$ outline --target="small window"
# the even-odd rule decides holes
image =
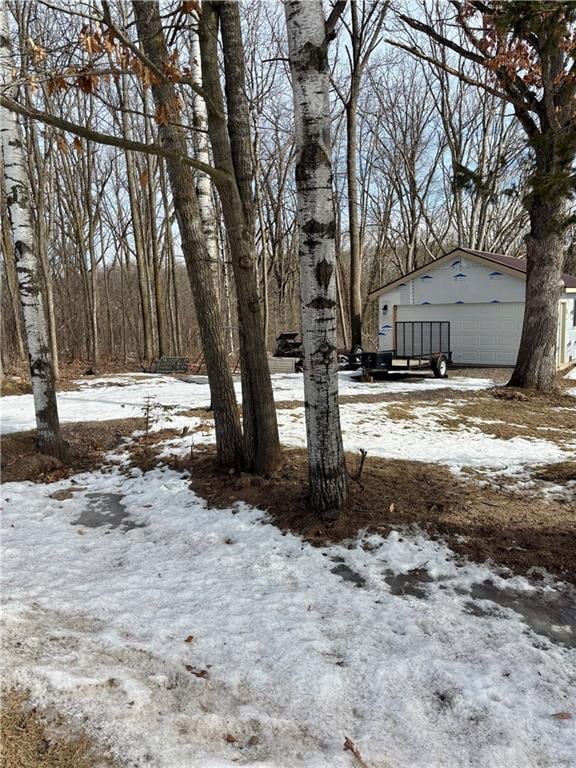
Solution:
[[[573,302],[573,326],[576,327],[576,299],[574,299]]]

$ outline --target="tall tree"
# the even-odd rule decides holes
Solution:
[[[42,452],[61,457],[66,453],[66,445],[61,436],[60,431],[48,327],[41,284],[42,279],[30,208],[30,195],[21,130],[16,114],[1,107],[0,112],[0,144],[3,155],[3,178],[8,210],[11,221],[19,289],[24,317],[37,428],[38,447]],[[11,53],[6,8],[0,9],[0,83],[5,89],[11,81]]]
[[[222,317],[217,300],[209,253],[204,235],[192,170],[169,157],[166,162],[182,244],[182,248],[188,268],[207,368],[213,405],[219,464],[242,467],[242,437],[232,378],[226,355]],[[159,128],[160,143],[165,148],[185,155],[187,150],[184,130],[179,126],[180,113],[178,96],[174,84],[167,78],[155,77],[151,87],[158,114],[162,116]],[[137,29],[143,49],[157,72],[165,71],[168,64],[168,52],[160,18],[159,2],[135,1],[133,6]]]
[[[195,158],[206,164],[210,163],[210,147],[208,133],[208,120],[205,100],[201,93],[202,83],[201,55],[198,28],[199,21],[198,14],[194,12],[190,34],[190,71],[192,79],[198,88],[192,92],[192,109],[194,130],[193,137]],[[212,183],[208,175],[201,172],[196,172],[196,189],[200,214],[207,246],[216,280],[216,288],[220,287],[218,233]]]
[[[314,507],[327,517],[335,517],[348,498],[347,478],[339,415],[336,335],[337,311],[336,294],[335,217],[334,213],[330,129],[328,42],[329,27],[324,17],[321,0],[294,0],[285,4],[296,129],[296,174],[301,283],[302,329],[304,353],[304,384],[310,490],[310,498]]]
[[[349,237],[350,253],[350,309],[351,347],[362,345],[362,313],[363,309],[362,288],[362,251],[361,224],[359,216],[358,151],[358,119],[359,99],[364,75],[371,56],[380,41],[380,37],[389,2],[380,0],[350,0],[350,24],[344,24],[348,30],[350,41],[348,56],[350,67],[348,92],[345,96],[339,88],[338,92],[344,104],[346,119],[346,163],[348,198]]]
[[[236,289],[241,361],[244,451],[248,466],[261,474],[276,470],[280,462],[281,452],[275,407],[264,338],[261,305],[258,289],[254,232],[255,216],[250,118],[245,89],[245,62],[238,4],[229,0],[210,2],[206,0],[202,4],[199,32],[200,38],[203,85],[208,115],[208,127],[215,167],[221,172],[215,179],[229,243]],[[221,87],[218,53],[218,34],[221,27],[223,45],[226,105]]]
[[[525,198],[531,230],[526,238],[527,268],[525,313],[517,362],[509,384],[548,392],[555,386],[558,304],[561,292],[565,234],[570,221],[567,210],[569,200],[573,197],[576,183],[573,166],[576,155],[576,48],[574,33],[576,18],[576,3],[551,1],[544,3],[534,0],[507,2],[495,0],[451,0],[456,22],[462,31],[460,40],[450,36],[441,21],[445,6],[437,7],[435,17],[424,20],[402,15],[403,21],[412,29],[427,36],[434,46],[428,55],[416,44],[399,46],[471,84],[488,90],[510,104],[523,130],[533,161],[529,192]],[[455,53],[464,61],[487,69],[492,75],[492,82],[485,82],[476,76],[474,70],[453,66],[436,55],[438,47]]]

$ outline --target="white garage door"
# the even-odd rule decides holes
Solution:
[[[486,365],[515,365],[523,323],[524,302],[503,302],[491,304],[474,303],[466,304],[406,305],[397,307],[397,321],[417,321],[446,320],[451,323],[451,348],[454,363]]]

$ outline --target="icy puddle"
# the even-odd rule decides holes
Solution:
[[[569,648],[576,648],[576,596],[572,590],[547,592],[526,592],[504,587],[499,589],[491,580],[486,580],[481,583],[474,583],[465,588],[458,586],[452,587],[459,596],[470,596],[471,600],[463,605],[464,611],[474,616],[506,619],[511,616],[501,609],[510,609],[535,633],[543,636],[554,642]],[[425,600],[429,596],[428,585],[437,584],[439,589],[447,590],[449,582],[442,578],[435,579],[425,568],[418,568],[406,573],[399,573],[387,568],[383,573],[385,582],[388,586],[391,595],[413,597]],[[360,574],[349,567],[341,557],[332,557],[332,562],[339,563],[330,571],[346,581],[350,581],[358,587],[366,587],[366,580]]]
[[[472,585],[470,596],[481,601],[480,605],[476,602],[466,604],[465,609],[476,616],[492,616],[501,614],[498,608],[510,609],[520,615],[525,624],[537,634],[543,635],[552,641],[576,649],[576,613],[574,596],[567,593],[559,592],[527,595],[511,589],[498,589],[490,580],[479,584]]]
[[[144,527],[144,523],[138,523],[132,519],[122,503],[122,495],[114,493],[88,493],[85,498],[89,500],[88,506],[72,524],[92,528],[97,528],[103,526],[108,526],[112,529],[118,528],[124,532]]]

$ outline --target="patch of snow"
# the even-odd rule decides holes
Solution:
[[[470,597],[471,586],[485,582],[531,595],[543,590],[555,593],[559,585],[536,587],[523,578],[505,579],[487,565],[457,562],[448,548],[423,536],[389,535],[343,545],[315,548],[267,523],[266,515],[242,503],[227,511],[209,509],[175,472],[157,470],[127,478],[117,472],[84,474],[75,478],[80,488],[70,500],[58,501],[49,495],[71,484],[69,480],[47,485],[16,483],[3,485],[5,511],[3,516],[4,682],[29,688],[34,701],[54,704],[132,766],[163,768],[229,768],[240,763],[260,768],[352,768],[354,759],[341,749],[346,736],[352,739],[372,768],[569,767],[576,752],[574,721],[554,720],[553,713],[573,710],[575,652],[534,633],[513,610],[475,616],[468,606],[487,603]],[[121,494],[123,507],[140,527],[129,531],[71,526],[95,494]],[[432,580],[425,584],[425,598],[393,594],[385,578],[404,574],[424,568]],[[333,571],[337,561],[363,577],[365,587],[357,587]]]
[[[387,418],[386,409],[390,403],[378,404],[347,403],[341,407],[341,420],[345,449],[351,451],[366,449],[370,455],[388,458],[442,463],[457,468],[472,466],[512,471],[529,464],[558,462],[569,459],[572,453],[542,439],[518,437],[506,440],[491,436],[475,428],[461,428],[456,431],[446,429],[438,420],[438,415],[447,415],[445,410],[420,407],[413,409],[414,419],[398,420]],[[304,408],[297,408],[278,412],[282,439],[285,444],[296,447],[305,445]]]
[[[141,417],[147,398],[153,398],[155,402],[175,411],[196,408],[207,408],[211,402],[207,377],[195,376],[193,382],[168,376],[141,373],[121,376],[98,377],[81,381],[81,390],[58,393],[58,408],[61,422],[104,420]],[[340,372],[339,377],[341,395],[355,395],[435,390],[448,387],[458,390],[467,391],[485,388],[493,385],[492,380],[460,377],[446,381],[424,377],[413,380],[390,380],[365,384],[356,380],[346,372]],[[33,429],[35,425],[32,395],[6,396],[0,399],[0,422],[2,434]],[[271,376],[276,401],[303,400],[303,379],[301,374],[279,374]],[[238,401],[241,402],[241,386],[239,382],[235,384]]]

